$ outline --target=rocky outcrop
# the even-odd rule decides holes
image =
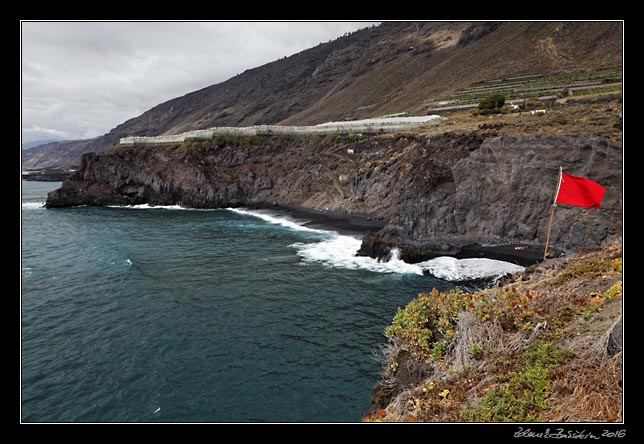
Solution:
[[[606,352],[609,356],[613,356],[622,351],[623,343],[623,327],[622,318],[621,313],[619,317],[613,325],[610,330],[608,341],[606,348]]]
[[[607,187],[601,209],[586,209],[560,205],[555,213],[551,241],[553,248],[574,249],[599,246],[621,235],[622,205],[621,146],[592,135],[572,136],[544,135],[517,137],[498,137],[492,129],[463,133],[448,132],[430,137],[419,133],[407,133],[366,136],[282,136],[218,137],[211,141],[191,141],[173,145],[120,147],[105,153],[83,155],[80,172],[47,197],[47,208],[81,205],[177,204],[199,208],[275,205],[313,211],[356,216],[379,221],[383,229],[365,235],[360,254],[386,258],[393,247],[400,248],[402,259],[413,262],[444,254],[464,257],[488,244],[517,243],[543,245],[560,164],[568,172],[591,178]]]
[[[453,163],[449,170],[451,179],[422,194],[412,189],[401,195],[396,216],[385,230],[367,236],[363,243],[362,252],[380,257],[394,247],[401,249],[403,258],[421,260],[437,253],[454,250],[454,244],[473,242],[509,242],[543,243],[545,236],[557,182],[559,166],[570,173],[591,178],[607,188],[600,210],[559,205],[554,216],[551,237],[551,245],[567,250],[597,247],[621,235],[622,205],[622,169],[621,146],[594,136],[566,136],[544,135],[527,137],[496,137],[487,139],[470,155]]]

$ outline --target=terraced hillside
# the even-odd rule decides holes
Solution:
[[[501,94],[509,101],[517,101],[525,99],[544,98],[560,98],[609,93],[621,93],[622,70],[621,66],[612,69],[554,75],[533,74],[516,77],[483,81],[477,82],[467,87],[460,89],[453,93],[441,96],[428,104],[429,112],[466,105],[476,106],[481,99],[491,94]]]

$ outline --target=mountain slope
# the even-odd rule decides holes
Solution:
[[[22,143],[21,148],[24,150],[26,150],[39,146],[53,142],[55,142],[59,139],[47,139],[43,140],[39,140],[30,142],[26,142]]]
[[[22,151],[22,170],[65,169],[80,165],[80,156],[85,153],[90,152],[86,147],[91,143],[96,141],[96,139],[89,139],[85,140],[78,140],[58,141],[46,143],[42,145],[31,148],[27,151]]]
[[[118,139],[125,136],[170,134],[216,126],[246,126],[258,124],[315,124],[330,120],[365,117],[405,111],[423,115],[432,98],[483,80],[539,73],[546,74],[614,68],[622,64],[622,24],[617,22],[387,22],[375,27],[366,28],[335,40],[247,71],[226,81],[165,102],[120,125],[104,135],[64,153],[65,144],[51,145],[23,155],[23,168],[44,168],[77,165],[82,152],[100,152],[118,143]]]

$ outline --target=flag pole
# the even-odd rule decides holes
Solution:
[[[560,166],[559,173],[559,177],[557,189],[555,195],[552,206],[548,229],[547,234],[546,242],[544,251],[544,255],[543,259],[546,259],[549,241],[551,230],[554,214],[555,209],[557,205],[556,203],[560,188],[561,184],[562,176],[562,166]]]

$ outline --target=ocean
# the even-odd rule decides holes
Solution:
[[[47,192],[61,186],[57,182],[22,182],[21,281],[21,418],[23,422],[357,422],[370,405],[370,391],[379,376],[379,365],[371,353],[387,341],[383,333],[397,310],[421,292],[452,287],[448,282],[420,275],[418,267],[393,258],[388,264],[353,256],[360,243],[360,238],[305,226],[276,214],[238,210],[190,210],[173,207],[96,208],[43,209]]]

